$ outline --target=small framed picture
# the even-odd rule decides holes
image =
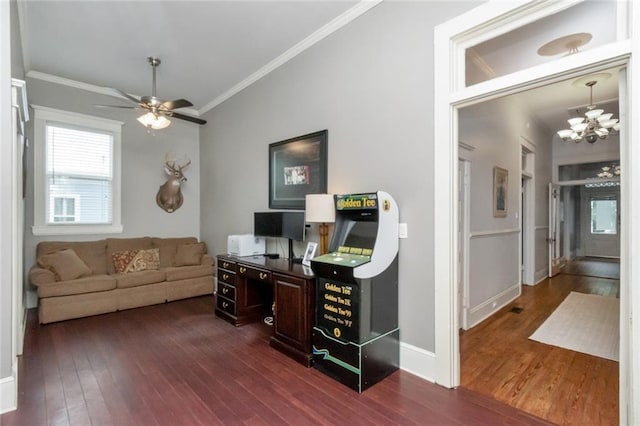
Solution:
[[[314,257],[317,247],[318,243],[313,242],[309,242],[305,251],[305,254],[303,258],[302,263],[303,265],[310,266],[310,260]]]

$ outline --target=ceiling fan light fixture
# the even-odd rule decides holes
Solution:
[[[156,130],[160,130],[168,127],[171,123],[171,121],[163,115],[157,114],[152,113],[154,112],[148,112],[137,118],[139,119],[136,120],[146,127],[150,129]]]

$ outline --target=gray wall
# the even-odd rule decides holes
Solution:
[[[24,80],[24,75],[25,73],[23,63],[23,59],[21,37],[19,29],[19,22],[17,2],[16,0],[10,0],[11,18],[11,73],[12,77]]]
[[[28,193],[26,202],[25,270],[35,263],[35,251],[37,243],[42,240],[92,240],[110,237],[157,236],[161,237],[180,236],[199,236],[200,192],[199,129],[197,125],[176,120],[166,129],[150,134],[135,120],[140,112],[131,110],[114,110],[94,107],[95,104],[107,104],[124,105],[125,102],[111,97],[36,79],[28,78],[27,83],[30,104],[49,107],[122,121],[124,125],[122,131],[122,224],[124,229],[122,234],[36,237],[32,234],[33,216],[33,148],[30,153],[28,181]],[[184,171],[188,181],[181,186],[185,202],[180,209],[170,215],[157,206],[155,199],[158,188],[168,178],[163,169],[166,152],[171,152],[179,158],[187,156],[192,162]],[[33,140],[33,119],[30,128],[30,136]]]
[[[400,240],[400,325],[402,341],[430,351],[434,351],[433,212],[432,170],[433,166],[433,27],[478,4],[455,2],[384,2],[205,115],[209,123],[201,132],[202,193],[201,235],[214,253],[226,252],[226,235],[252,231],[252,213],[268,209],[268,144],[321,129],[329,130],[328,191],[333,193],[385,190],[394,197],[400,207],[400,221],[408,223],[409,238]]]
[[[548,166],[551,150],[550,142],[552,137],[549,131],[530,117],[515,95],[486,102],[462,109],[459,116],[460,127],[459,132],[460,140],[476,148],[464,157],[471,162],[470,189],[470,214],[469,287],[470,327],[496,311],[517,294],[514,290],[520,282],[520,265],[519,260],[520,244],[518,232],[505,232],[519,229],[522,212],[520,208],[522,148],[521,136],[535,145],[535,167],[534,171],[535,187],[535,226],[546,225],[545,217],[548,207],[546,186],[551,178]],[[508,170],[507,217],[493,217],[493,171],[494,165]],[[534,250],[537,264],[540,258],[546,260],[546,242],[536,239]],[[495,299],[498,304],[494,307],[487,304]]]

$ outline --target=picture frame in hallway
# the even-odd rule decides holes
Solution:
[[[508,183],[508,170],[496,166],[493,170],[493,217],[507,217],[507,205]]]
[[[327,193],[327,148],[328,130],[323,130],[317,132],[269,144],[269,209],[282,209],[305,210],[305,196],[308,194]]]

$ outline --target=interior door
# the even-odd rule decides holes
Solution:
[[[561,195],[560,186],[556,184],[550,183],[549,186],[549,232],[547,240],[549,247],[549,278],[557,275],[564,266],[566,261],[561,252],[560,230],[561,220]]]

